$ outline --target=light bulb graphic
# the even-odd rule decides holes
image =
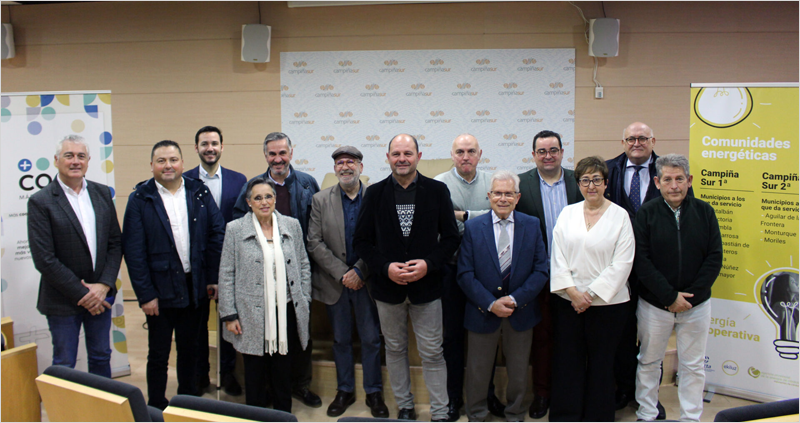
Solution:
[[[760,291],[761,299],[764,308],[772,319],[776,322],[779,329],[778,338],[773,341],[776,351],[782,359],[798,360],[799,346],[797,335],[798,311],[798,273],[781,271],[774,273],[766,277]]]

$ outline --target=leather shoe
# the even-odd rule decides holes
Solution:
[[[373,417],[378,418],[389,418],[389,411],[384,401],[383,396],[381,390],[370,394],[367,394],[365,402],[370,409]]]
[[[304,403],[307,407],[318,408],[322,406],[322,402],[319,396],[311,391],[310,391],[308,387],[296,389],[292,390],[292,396],[297,399]]]
[[[625,393],[620,393],[618,392],[615,396],[616,405],[615,406],[615,410],[621,410],[625,408],[634,399],[633,395]]]
[[[505,418],[505,406],[497,397],[494,393],[487,396],[487,403],[489,412],[493,415],[500,418]]]
[[[448,407],[448,417],[446,421],[450,422],[454,422],[458,420],[461,416],[460,410],[463,405],[463,399],[456,397],[451,397]]]
[[[666,418],[666,413],[665,409],[661,403],[660,404],[660,400],[657,404],[657,408],[658,412],[656,419],[657,420],[665,420]]]
[[[236,379],[233,373],[227,373],[222,376],[222,386],[226,394],[233,396],[238,396],[242,394],[242,389],[240,385]]]
[[[337,394],[334,400],[332,401],[327,410],[327,415],[330,417],[337,417],[343,414],[349,406],[355,403],[355,394],[353,393],[341,391],[337,391]]]
[[[412,408],[410,409],[401,409],[399,410],[397,419],[400,420],[416,420],[417,416],[414,409]]]
[[[544,417],[547,413],[549,406],[549,398],[541,396],[535,395],[532,403],[529,409],[529,414],[531,418],[536,419],[540,419]]]

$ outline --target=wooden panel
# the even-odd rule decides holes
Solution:
[[[0,8],[1,12],[0,12],[2,19],[2,23],[10,23],[9,10],[9,6],[1,6]]]
[[[130,404],[127,398],[58,378],[43,374],[36,378],[36,384],[41,395],[43,403],[50,421],[79,421],[104,422],[108,421],[127,422],[134,422]]]
[[[0,371],[2,372],[2,403],[6,405],[1,408],[1,421],[25,421],[36,422],[41,421],[41,411],[39,394],[35,382],[38,372],[36,351],[38,346],[34,343],[30,343],[19,347],[10,349],[2,352],[2,362]]]
[[[578,33],[583,40],[584,23],[577,9],[566,2],[503,2],[501,3],[488,3],[485,12],[485,34],[534,34],[557,33]],[[602,16],[600,2],[575,2],[583,11],[587,19]]]
[[[6,340],[5,345],[6,349],[13,349],[15,345],[14,340],[13,323],[13,319],[9,317],[2,317],[2,322],[1,326],[2,334]]]
[[[80,2],[13,6],[13,19],[15,26],[20,28],[20,32],[14,34],[19,45],[107,43],[117,43],[135,41],[241,39],[241,24],[258,23],[258,10],[255,2],[144,2]]]
[[[168,406],[163,412],[164,421],[167,422],[251,422],[255,420],[242,419],[234,417],[188,409],[181,408],[172,406]]]

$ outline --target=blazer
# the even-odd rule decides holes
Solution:
[[[159,298],[159,308],[183,308],[192,305],[197,308],[197,299],[207,296],[206,285],[217,284],[220,256],[224,234],[224,221],[214,200],[205,184],[198,180],[184,177],[190,236],[190,255],[193,293],[188,292],[182,264],[176,248],[170,223],[162,200],[153,178],[139,184],[129,198],[123,221],[123,248],[131,283],[140,305]]]
[[[243,174],[220,166],[220,170],[222,178],[221,200],[219,208],[222,215],[223,219],[226,224],[233,220],[233,209],[240,192],[247,182],[247,178]],[[199,166],[183,173],[185,176],[202,181],[199,175]]]
[[[288,186],[291,198],[290,204],[292,217],[296,218],[299,222],[303,231],[303,240],[305,241],[308,234],[308,223],[311,212],[312,202],[312,198],[314,194],[321,191],[317,182],[310,174],[295,170],[290,164],[290,173],[285,182]],[[250,210],[245,198],[246,184],[242,188],[236,201],[233,212],[233,219],[237,219],[246,214]],[[269,180],[269,171],[257,176]]]
[[[480,333],[492,333],[499,329],[502,319],[486,309],[499,297],[494,294],[502,289],[502,280],[492,221],[492,212],[467,221],[459,255],[457,281],[468,300],[464,317],[464,327],[471,332]],[[510,266],[509,295],[513,296],[517,304],[516,310],[508,318],[513,330],[524,331],[533,328],[541,319],[541,312],[539,302],[535,300],[545,285],[548,277],[547,255],[540,228],[539,219],[514,211],[514,235],[512,261]]]
[[[452,257],[459,245],[459,235],[449,191],[445,184],[418,173],[415,197],[415,211],[407,246],[398,220],[392,176],[368,187],[362,203],[353,242],[354,249],[372,270],[372,286],[371,293],[374,299],[391,304],[400,304],[408,298],[412,304],[421,304],[433,301],[441,297],[442,289],[441,275],[445,264]],[[428,265],[427,275],[417,281],[400,286],[388,278],[388,266],[394,262],[405,262],[414,259],[424,259]]]
[[[86,309],[76,304],[90,291],[79,282],[102,283],[110,287],[108,296],[116,295],[116,283],[122,257],[121,232],[115,208],[109,187],[87,180],[87,188],[95,214],[96,224],[96,261],[94,268],[88,245],[80,222],[59,182],[55,180],[29,198],[27,206],[28,213],[27,220],[29,245],[35,268],[41,273],[37,308],[43,315],[77,315]]]
[[[346,263],[346,250],[344,220],[340,187],[338,183],[333,186],[313,195],[307,247],[309,255],[314,261],[316,265],[312,275],[312,297],[317,300],[329,305],[335,304],[339,299],[343,289],[342,276],[351,269]],[[365,279],[369,278],[368,266],[359,258],[354,267],[358,268]],[[366,188],[365,184],[361,183],[362,207]]]
[[[235,335],[227,330],[223,330],[223,338],[232,344],[236,350],[244,354],[263,356],[265,352],[265,314],[263,254],[252,219],[252,212],[248,212],[242,219],[237,219],[227,225],[220,265],[219,280],[219,313],[223,321],[239,320],[242,330],[242,335]],[[295,309],[298,334],[303,350],[307,348],[309,336],[309,320],[311,300],[311,276],[310,265],[302,239],[302,231],[298,221],[294,218],[281,215],[275,210],[279,230],[281,235],[281,246],[286,262],[286,275]]]
[[[540,227],[546,250],[549,251],[550,247],[550,242],[547,238],[546,221],[541,192],[540,178],[537,167],[519,175],[521,198],[516,207],[516,211],[538,218],[540,223]],[[578,187],[577,181],[573,170],[566,169],[562,168],[566,191],[567,205],[583,201],[582,195]]]
[[[627,155],[624,153],[606,162],[609,170],[608,184],[604,196],[627,211],[629,215],[631,222],[633,222],[635,215],[634,209],[629,197],[625,192],[624,186],[625,182],[625,175],[627,160]],[[649,166],[648,166],[650,178],[645,197],[641,200],[641,205],[654,198],[661,197],[661,192],[655,185],[653,178],[656,174],[656,168],[655,163],[658,157],[654,152],[652,152]]]

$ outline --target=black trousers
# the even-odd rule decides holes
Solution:
[[[183,308],[159,308],[159,316],[145,316],[148,327],[148,339],[149,347],[146,374],[149,405],[163,410],[167,407],[168,401],[165,396],[167,381],[168,362],[171,348],[173,331],[174,331],[177,354],[177,362],[178,394],[186,394],[191,395],[195,393],[196,345],[196,337],[199,323],[198,321],[199,311],[193,304]]]
[[[202,375],[208,375],[210,371],[208,335],[208,324],[210,309],[210,301],[207,297],[200,300],[199,310],[197,344],[197,378],[202,377]],[[220,367],[221,375],[225,375],[234,371],[236,359],[236,352],[231,343],[220,337]],[[223,330],[225,326],[223,322],[218,322],[218,330]]]
[[[590,307],[583,314],[577,314],[572,307],[570,302],[554,294],[551,298],[554,314],[554,345],[551,407],[549,417],[550,421],[614,421],[615,413],[613,366],[614,358],[627,316],[628,303]]]
[[[456,280],[456,265],[447,263],[443,273],[442,309],[443,313],[443,355],[446,363],[447,373],[447,390],[451,403],[455,397],[463,400],[465,358],[464,350],[465,338],[464,320],[466,301],[466,297]]]
[[[627,304],[626,311],[628,318],[624,326],[615,358],[614,369],[617,393],[626,394],[633,400],[635,392],[635,384],[638,361],[639,346],[638,342],[636,309],[638,302],[638,296],[634,297],[632,294],[631,299]]]
[[[311,337],[309,337],[307,348],[303,350],[298,337],[296,336],[297,330],[295,330],[295,339],[294,343],[290,343],[290,350],[294,350],[291,368],[292,379],[293,379],[292,389],[299,389],[308,388],[311,382],[312,376],[312,351],[313,347]],[[308,331],[311,335],[311,308],[309,305],[309,323]],[[290,335],[290,342],[292,342],[292,338]]]
[[[245,374],[245,382],[246,404],[254,406],[266,407],[268,399],[267,381],[271,385],[273,408],[291,413],[292,405],[291,391],[292,387],[292,369],[294,358],[299,351],[292,348],[299,348],[300,343],[297,328],[296,317],[293,304],[287,303],[287,334],[289,339],[288,352],[285,356],[276,352],[271,355],[265,354],[261,356],[242,354],[243,358]]]

